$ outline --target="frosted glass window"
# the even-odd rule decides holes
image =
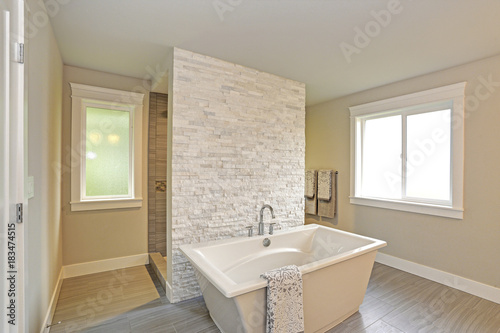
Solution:
[[[443,110],[412,115],[407,116],[407,137],[406,190],[406,195],[410,197],[449,201],[450,199],[451,165],[451,128],[450,124],[451,114],[451,109]]]
[[[86,137],[85,180],[85,193],[86,197],[101,197],[110,196],[117,197],[130,195],[131,166],[130,159],[131,149],[130,132],[131,128],[130,123],[130,112],[121,110],[116,110],[90,107],[86,107]]]
[[[366,120],[364,124],[362,158],[362,196],[386,198],[401,198],[401,179],[402,162],[401,158],[402,150],[402,126],[401,115]]]
[[[96,210],[137,208],[142,207],[142,126],[144,94],[120,90],[92,86],[76,83],[70,83],[72,104],[71,139],[72,156],[71,163],[71,211],[89,211]]]

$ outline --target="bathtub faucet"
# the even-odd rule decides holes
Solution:
[[[263,205],[260,211],[260,220],[258,228],[258,235],[264,235],[264,230],[263,215],[265,208],[269,208],[270,211],[273,219],[275,218],[274,211],[273,213],[273,209],[270,205],[266,204],[264,205]]]

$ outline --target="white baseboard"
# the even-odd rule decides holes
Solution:
[[[67,278],[90,274],[102,272],[136,266],[149,264],[149,253],[140,254],[131,256],[114,258],[109,259],[63,266],[63,278]]]
[[[166,281],[166,296],[170,303],[171,302],[172,302],[173,293],[172,288],[168,281]]]
[[[51,328],[47,328],[47,325],[51,324],[52,319],[54,315],[61,288],[63,279],[63,267],[61,267],[57,282],[50,301],[46,316],[45,316],[42,327],[40,333],[49,333]]]
[[[456,275],[433,268],[413,262],[389,255],[378,252],[375,261],[418,276],[440,283],[445,285],[465,292],[488,300],[500,304],[500,288],[488,285]]]

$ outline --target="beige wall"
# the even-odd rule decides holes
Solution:
[[[26,237],[26,307],[27,311],[26,332],[39,332],[42,327],[52,295],[55,289],[62,264],[61,196],[61,187],[59,163],[61,159],[61,116],[62,76],[63,66],[60,54],[50,25],[46,25],[31,34],[27,42],[27,60],[25,68],[28,80],[28,174],[34,177],[35,185],[35,196],[28,201],[27,221],[25,225]],[[28,1],[32,15],[43,10],[36,1]]]
[[[306,117],[306,168],[334,168],[339,170],[338,185],[338,217],[323,224],[345,230],[382,239],[389,243],[381,252],[454,274],[496,287],[500,286],[500,194],[500,150],[498,146],[500,139],[500,55],[464,65],[347,96],[319,105],[307,108]],[[349,193],[349,106],[356,105],[437,87],[467,80],[466,95],[465,144],[464,219],[460,220],[361,206],[350,205],[348,197]],[[307,223],[316,222],[315,218],[307,217]],[[496,83],[484,84],[488,80]]]
[[[149,89],[150,82],[138,79],[64,65],[63,94],[62,136],[63,157],[62,188],[63,246],[63,265],[67,265],[132,255],[147,253],[147,146],[149,93],[145,93],[143,116],[143,139],[142,144],[143,174],[142,178],[143,188],[143,204],[141,208],[72,212],[70,208],[70,174],[69,170],[71,145],[71,97],[70,82],[97,86],[107,88],[139,92],[145,92],[145,89]]]

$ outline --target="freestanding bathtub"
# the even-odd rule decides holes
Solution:
[[[377,249],[386,246],[386,242],[313,224],[294,228],[271,235],[235,238],[198,244],[184,245],[179,248],[193,265],[208,309],[212,318],[221,331],[225,333],[265,333],[266,313],[266,280],[260,278],[260,274],[269,270],[287,265],[295,264],[299,267],[303,278],[303,300],[305,332],[324,332],[338,324],[356,312],[363,301]],[[265,237],[272,241],[267,248],[262,244]]]

